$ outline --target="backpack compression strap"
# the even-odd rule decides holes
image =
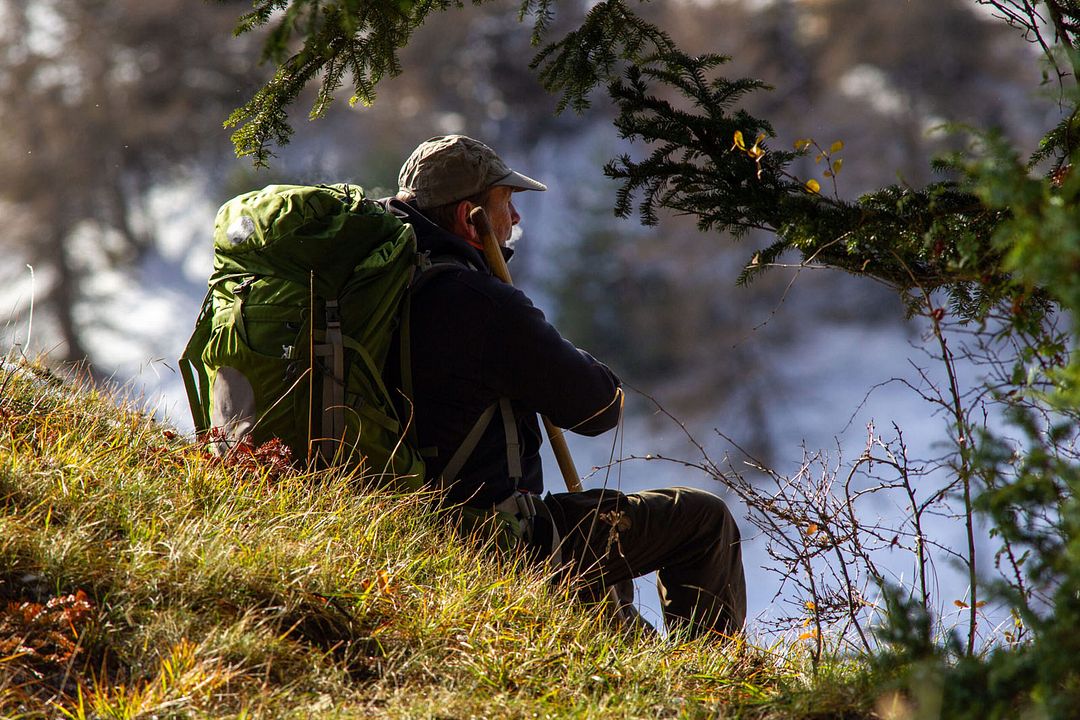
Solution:
[[[315,347],[317,356],[330,358],[329,366],[323,369],[323,386],[321,440],[323,458],[329,461],[335,457],[340,441],[344,438],[345,424],[344,408],[345,410],[344,346],[341,328],[341,318],[338,300],[327,300],[325,313],[326,321],[326,343]]]
[[[194,331],[178,363],[184,383],[196,433],[201,435],[210,429],[209,408],[209,381],[202,355],[211,334],[213,308],[212,303],[212,290],[205,297]]]

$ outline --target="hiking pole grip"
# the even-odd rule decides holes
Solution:
[[[495,276],[507,284],[513,284],[507,265],[499,244],[495,237],[483,207],[476,207],[470,213],[470,220],[477,230],[483,244],[483,252],[487,263]],[[564,431],[556,426],[546,416],[541,416],[551,447],[567,488],[571,492],[581,492],[583,488],[575,465],[564,436]]]

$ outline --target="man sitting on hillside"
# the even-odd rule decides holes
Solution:
[[[740,629],[745,617],[745,587],[737,525],[722,500],[707,492],[683,487],[626,494],[607,489],[541,495],[544,489],[539,451],[542,441],[537,414],[572,432],[593,436],[617,426],[623,391],[611,370],[561,337],[523,292],[493,277],[483,257],[481,240],[470,220],[470,210],[482,206],[507,259],[512,251],[505,246],[520,218],[511,199],[516,191],[546,191],[545,185],[511,170],[489,147],[466,136],[453,135],[426,140],[401,167],[397,197],[386,201],[388,209],[415,227],[419,246],[439,268],[413,293],[410,323],[413,410],[420,447],[429,448],[428,481],[442,490],[447,504],[470,507],[472,516],[515,518],[531,550],[545,556],[557,551],[583,584],[585,596],[600,599],[607,588],[656,570],[666,625],[694,636],[710,632],[728,635]]]

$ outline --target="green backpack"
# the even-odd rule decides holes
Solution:
[[[242,438],[257,445],[276,437],[290,448],[295,459],[312,462],[361,464],[369,477],[393,479],[414,490],[422,486],[425,470],[409,424],[398,417],[392,392],[384,383],[383,374],[399,319],[407,321],[410,283],[421,262],[412,228],[363,195],[362,188],[340,184],[328,186],[272,185],[230,200],[218,210],[214,233],[214,270],[197,324],[180,362],[197,433],[207,434],[220,450]],[[409,395],[407,341],[401,349],[404,391]]]

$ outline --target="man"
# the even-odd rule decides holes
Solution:
[[[474,207],[483,207],[507,259],[512,251],[505,246],[520,218],[512,200],[515,192],[547,190],[544,184],[511,170],[487,145],[459,134],[422,142],[403,165],[399,177],[400,192],[386,206],[416,229],[419,247],[437,267],[411,296],[410,345],[414,415],[419,442],[427,454],[428,480],[441,489],[448,504],[463,505],[482,515],[515,515],[529,524],[528,542],[545,552],[558,551],[582,583],[584,597],[600,599],[606,589],[656,570],[667,627],[694,636],[709,632],[727,636],[741,628],[745,615],[745,588],[737,526],[722,500],[697,489],[677,488],[625,495],[609,489],[542,495],[544,487],[539,451],[542,441],[537,414],[546,415],[555,425],[585,435],[594,436],[617,426],[621,411],[621,384],[611,370],[561,337],[523,292],[493,277],[482,255],[482,242],[469,217]],[[558,534],[545,538],[540,529],[549,517]]]

